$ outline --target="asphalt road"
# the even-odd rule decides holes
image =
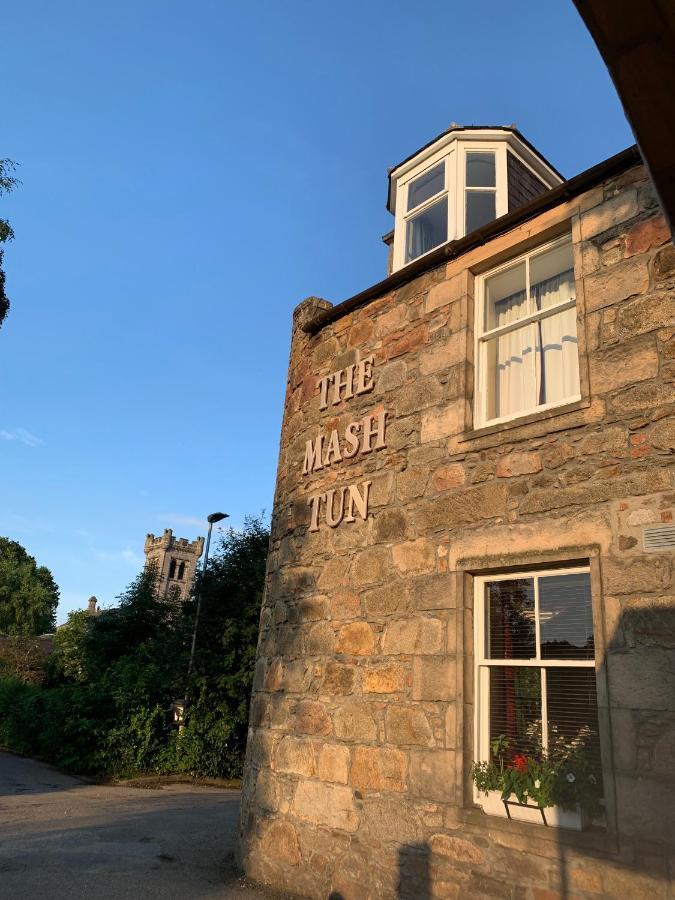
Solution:
[[[239,792],[187,785],[165,785],[157,789],[92,785],[63,774],[41,763],[0,752],[0,900],[126,900],[163,898],[249,900],[281,900],[285,896],[242,882],[231,869],[238,822]]]

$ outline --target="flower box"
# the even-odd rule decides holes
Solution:
[[[572,810],[567,810],[557,806],[542,807],[532,804],[520,804],[515,797],[505,802],[501,800],[501,791],[489,791],[478,795],[478,802],[486,814],[535,824],[581,831],[587,828],[591,822],[590,818],[578,807]]]

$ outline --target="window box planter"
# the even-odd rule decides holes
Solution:
[[[542,807],[532,804],[521,804],[514,798],[507,801],[501,800],[501,791],[489,791],[485,793],[479,793],[478,802],[486,814],[530,823],[579,831],[585,830],[591,823],[590,817],[582,811],[580,806],[573,810],[567,810],[558,806]]]

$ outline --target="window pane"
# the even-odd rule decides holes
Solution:
[[[542,319],[534,324],[535,358],[537,404],[557,403],[577,397],[580,392],[578,350],[576,327],[576,307],[568,309]]]
[[[445,163],[441,162],[425,173],[417,178],[411,181],[408,187],[407,207],[407,211],[409,211],[440,192],[444,189],[444,171]]]
[[[406,262],[413,260],[424,253],[445,242],[447,238],[448,205],[447,196],[408,221],[407,227],[406,256]]]
[[[497,418],[533,409],[537,404],[537,388],[533,361],[535,326],[528,325],[487,341],[487,418]]]
[[[594,659],[594,645],[590,577],[588,573],[540,577],[539,582],[539,606],[541,653],[542,659]]]
[[[494,187],[496,183],[495,178],[495,157],[494,153],[482,152],[467,152],[466,171],[466,187]]]
[[[532,300],[532,311],[548,308],[555,305],[575,298],[576,294],[573,267],[572,244],[567,242],[545,252],[532,257],[530,263],[530,288]]]
[[[516,753],[533,753],[539,748],[541,737],[541,670],[535,667],[490,667],[490,700],[489,705],[490,727],[490,742],[501,735],[506,736],[510,744],[509,755]]]
[[[490,330],[496,327],[514,322],[529,314],[526,295],[526,267],[525,262],[521,262],[485,280],[485,331]]]
[[[488,625],[488,646],[486,650],[486,657],[492,659],[529,659],[535,657],[535,615],[533,578],[520,578],[511,580],[495,581],[486,583],[486,610]]]
[[[546,668],[546,682],[548,717],[548,751],[551,756],[564,755],[577,748],[583,747],[583,758],[588,766],[588,772],[581,771],[573,772],[576,777],[587,777],[589,773],[602,785],[602,774],[598,722],[595,672],[594,668],[561,668]]]
[[[468,234],[486,224],[492,221],[496,218],[495,191],[478,191],[466,190],[466,233]]]

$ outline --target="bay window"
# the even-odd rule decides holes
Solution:
[[[497,195],[495,153],[486,151],[471,151],[466,153],[465,192],[465,233],[467,234],[493,220],[497,217],[496,210],[496,199]]]
[[[410,182],[407,189],[405,263],[409,262],[446,242],[448,238],[448,194],[446,186],[446,165],[444,159]]]
[[[571,239],[567,237],[541,247],[477,278],[476,344],[477,384],[475,419],[478,426],[515,417],[580,399],[579,370],[576,324],[576,293]]]
[[[477,761],[490,761],[492,742],[505,739],[511,756],[561,752],[561,748],[582,748],[588,768],[598,784],[602,785],[595,672],[595,660],[590,573],[586,567],[491,575],[475,578],[475,662],[476,718],[475,725],[476,757]]]

